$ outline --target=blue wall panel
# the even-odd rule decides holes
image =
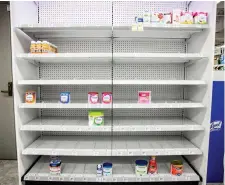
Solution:
[[[218,183],[223,182],[223,177],[224,171],[223,166],[224,146],[224,81],[214,81],[213,84],[212,104],[211,121],[210,129],[211,129],[210,135],[209,148],[208,168],[207,175],[207,182],[212,183]]]

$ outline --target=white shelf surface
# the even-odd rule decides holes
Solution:
[[[206,82],[201,80],[113,80],[113,84],[116,85],[206,85]]]
[[[155,63],[165,63],[169,64],[174,63],[182,63],[187,62],[193,60],[199,60],[207,57],[201,54],[197,53],[114,53],[113,56],[113,62],[118,64],[129,63],[135,64],[140,63],[148,64]]]
[[[102,103],[96,104],[89,104],[85,102],[63,104],[57,101],[47,101],[40,103],[28,104],[30,103],[21,103],[18,108],[38,108],[42,109],[47,108],[79,108],[86,109],[84,108],[99,109],[107,109],[111,108],[120,109],[141,108],[147,108],[145,109],[154,108],[203,108],[204,106],[202,103],[198,102],[194,102],[187,100],[160,100],[156,101],[153,101],[149,104],[143,104],[131,101],[113,101],[113,104],[100,104]]]
[[[88,25],[82,24],[84,25],[78,24],[23,24],[21,25],[16,26],[24,32],[29,35],[33,35],[34,37],[43,39],[46,38],[66,38],[64,37],[71,38],[78,38],[83,37],[81,38],[91,37],[110,38],[112,35],[112,26],[111,24],[107,25]]]
[[[126,100],[128,101],[121,100],[123,101],[116,101],[114,99],[113,104],[113,108],[123,109],[138,108],[202,108],[205,106],[200,102],[195,102],[187,100],[152,100],[150,104],[143,104],[132,101]]]
[[[22,131],[50,131],[81,132],[112,132],[110,131],[117,132],[143,132],[166,131],[184,131],[205,130],[201,125],[197,124],[190,120],[185,118],[185,119],[177,117],[162,117],[139,119],[131,118],[123,120],[116,117],[113,118],[113,127],[111,120],[104,120],[104,126],[88,126],[88,120],[78,120],[74,118],[52,117],[44,117],[39,119],[35,119],[24,125],[21,128]]]
[[[101,158],[103,157],[61,157],[62,163],[62,170],[60,175],[54,175],[50,174],[49,169],[49,157],[43,156],[41,158],[31,169],[24,177],[25,181],[62,181],[71,182],[75,181],[80,182],[84,181],[87,182],[153,182],[184,181],[200,181],[199,177],[194,171],[184,160],[181,156],[169,156],[161,158],[157,156],[158,174],[152,175],[137,176],[135,173],[135,160],[138,158],[132,157],[128,157],[124,158],[116,157],[111,158],[107,157]],[[113,170],[112,175],[107,177],[105,176],[96,176],[96,165],[105,161],[111,161],[113,165]],[[175,159],[183,161],[184,171],[181,176],[175,176],[170,174],[170,162]],[[149,158],[142,158],[147,160]]]
[[[113,85],[111,84],[116,85],[206,85],[206,82],[201,80],[112,80],[114,81],[110,80],[19,80],[18,83],[18,85]]]
[[[185,24],[176,25],[172,24],[154,24],[144,25],[144,30],[142,31],[132,31],[132,25],[130,25],[114,24],[113,29],[113,33],[114,37],[127,37],[125,38],[134,37],[139,37],[158,38],[190,38],[191,35],[195,33],[197,33],[209,28],[209,26],[207,25],[201,25],[193,24],[189,25]]]
[[[90,104],[84,101],[83,102],[81,101],[74,103],[66,103],[68,104],[61,103],[58,101],[43,101],[40,103],[38,102],[33,104],[27,103],[21,103],[19,106],[19,108],[38,108],[42,109],[47,108],[72,108],[91,109],[108,109],[112,108],[112,104],[100,104],[102,103],[96,104]]]
[[[95,63],[99,64],[103,63],[103,64],[107,63],[111,63],[112,59],[112,53],[60,53],[50,54],[52,53],[46,54],[36,54],[24,53],[22,54],[18,54],[17,57],[19,59],[23,59],[29,61],[44,63],[84,63],[88,63],[92,64]]]
[[[202,153],[200,149],[199,149],[186,139],[182,137],[178,136],[113,136],[115,137],[109,136],[45,136],[41,137],[35,141],[29,146],[22,151],[22,155],[48,155],[71,156],[156,156],[165,155],[163,156],[172,155],[201,155]]]
[[[112,81],[110,80],[18,80],[18,85],[108,85],[112,84]]]

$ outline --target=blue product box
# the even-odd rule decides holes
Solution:
[[[70,103],[70,92],[64,92],[60,93],[60,102],[63,103]]]

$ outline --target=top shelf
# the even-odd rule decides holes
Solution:
[[[208,25],[200,25],[196,24],[188,25],[184,25],[162,24],[156,24],[144,25],[144,31],[131,31],[132,25],[102,25],[104,26],[96,25],[86,25],[64,24],[50,24],[46,25],[42,24],[25,24],[17,27],[27,34],[31,36],[31,35],[37,38],[43,39],[50,38],[66,38],[64,37],[73,38],[87,38],[85,37],[92,38],[110,38],[114,37],[128,38],[138,37],[143,38],[143,37],[150,38],[188,38],[194,33],[200,32],[209,27]]]
[[[154,24],[144,25],[144,31],[132,31],[131,29],[131,25],[114,25],[113,27],[113,31],[114,37],[123,38],[139,38],[137,37],[144,38],[166,38],[175,39],[175,38],[179,39],[186,38],[190,38],[192,34],[200,32],[204,31],[203,30],[208,28],[208,25],[190,24],[182,24],[178,25],[172,24],[161,24],[157,23],[159,24]]]

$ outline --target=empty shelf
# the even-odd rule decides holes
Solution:
[[[182,137],[178,136],[113,136],[115,137],[109,136],[45,136],[41,137],[35,141],[22,152],[25,155],[48,155],[71,156],[134,156],[149,156],[172,155],[201,155],[202,153],[200,149],[199,149],[186,139]]]

